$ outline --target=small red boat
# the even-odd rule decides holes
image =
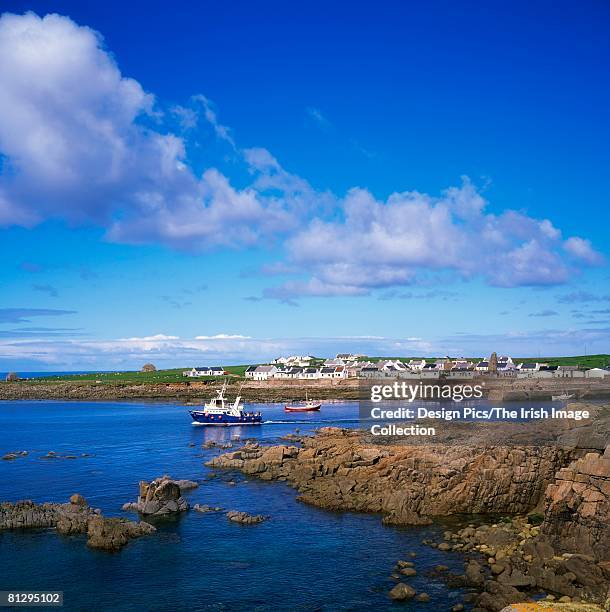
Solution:
[[[285,405],[284,410],[287,412],[304,412],[319,411],[321,407],[321,402],[317,402],[312,400],[308,400],[306,395],[306,402],[301,402],[295,401],[290,404]]]

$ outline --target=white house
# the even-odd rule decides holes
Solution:
[[[518,368],[521,372],[530,373],[531,373],[539,371],[542,364],[535,362],[532,362],[528,363],[523,363],[519,364]]]
[[[603,378],[607,376],[610,376],[610,371],[600,368],[594,368],[587,370],[585,373],[585,377],[588,378]]]
[[[335,368],[334,364],[333,366],[326,366],[321,368],[320,371],[320,378],[334,378]]]
[[[183,376],[190,377],[221,376],[225,374],[224,368],[217,366],[212,367],[194,367],[189,370],[183,371]]]
[[[340,354],[336,354],[335,358],[340,359],[347,362],[352,362],[365,357],[365,355],[363,354],[355,353],[338,353]]]
[[[410,369],[414,371],[422,371],[426,364],[426,360],[425,359],[417,360],[411,359],[408,364],[409,369]]]
[[[478,372],[488,372],[489,370],[489,362],[487,361],[481,361],[476,364],[475,369]]]
[[[277,371],[277,367],[274,365],[261,365],[257,366],[252,375],[253,380],[267,380],[270,378],[274,377]]]
[[[578,366],[570,365],[560,365],[554,375],[560,378],[573,378],[584,377],[584,371],[580,370]]]
[[[277,365],[302,366],[308,366],[313,359],[313,356],[308,356],[293,355],[286,357],[279,357],[273,360],[271,363]]]
[[[320,369],[311,367],[312,368],[305,368],[299,373],[299,378],[304,379],[317,379],[321,377],[321,373]]]

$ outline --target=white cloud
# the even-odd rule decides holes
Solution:
[[[238,189],[218,170],[210,167],[199,176],[189,166],[187,140],[162,128],[162,115],[155,107],[155,99],[133,79],[123,76],[99,34],[60,15],[39,16],[30,13],[21,16],[6,14],[0,17],[0,106],[0,225],[34,225],[52,217],[104,227],[110,240],[136,244],[158,243],[179,249],[240,248],[271,244],[286,237],[287,265],[295,267],[301,276],[265,293],[288,301],[298,295],[364,295],[375,289],[402,286],[418,282],[428,271],[447,271],[462,278],[481,277],[489,284],[504,287],[562,284],[584,265],[599,265],[604,259],[585,238],[569,237],[562,242],[561,232],[549,220],[533,218],[520,211],[489,212],[487,201],[468,179],[437,197],[414,191],[394,193],[382,202],[365,189],[353,188],[342,198],[314,189],[305,179],[284,169],[270,152],[263,148],[238,149],[230,129],[220,122],[211,101],[203,95],[193,96],[191,108],[172,106],[169,114],[180,121],[185,134],[196,126],[201,112],[219,139],[227,143],[253,176],[250,186]],[[312,106],[309,113],[320,120],[325,117]]]
[[[200,335],[195,337],[196,340],[246,340],[253,339],[249,336],[242,335],[236,334],[217,334],[212,336]]]
[[[448,188],[439,198],[417,192],[392,193],[386,201],[378,201],[367,189],[352,189],[340,203],[341,214],[338,220],[313,219],[306,228],[287,240],[289,261],[312,275],[309,282],[289,282],[266,292],[267,296],[281,296],[285,299],[302,295],[334,295],[368,293],[370,289],[406,285],[417,282],[422,274],[431,271],[452,271],[462,278],[482,277],[489,284],[502,287],[555,285],[567,282],[578,269],[562,256],[561,232],[548,220],[535,219],[522,212],[511,210],[496,214],[487,211],[487,202],[468,179],[464,178],[461,187]],[[577,244],[584,251],[580,242],[569,239],[566,243]]]
[[[158,367],[190,367],[194,365],[218,365],[263,363],[281,355],[292,354],[311,354],[327,356],[344,351],[353,352],[362,351],[372,355],[418,354],[432,350],[432,344],[419,337],[389,338],[374,336],[349,336],[322,338],[253,338],[236,334],[222,334],[192,338],[182,338],[160,334],[150,336],[108,340],[96,340],[47,338],[43,333],[37,339],[34,334],[26,339],[17,337],[11,339],[0,337],[0,369],[64,369],[139,369],[144,362],[151,361]]]
[[[263,199],[254,189],[236,190],[218,170],[208,169],[199,179],[187,164],[185,144],[181,137],[146,127],[158,119],[153,96],[145,92],[137,81],[123,76],[97,33],[57,14],[39,17],[31,13],[21,16],[5,14],[0,19],[0,151],[5,157],[0,176],[0,225],[32,225],[52,217],[107,227],[110,240],[133,243],[160,242],[176,248],[199,249],[248,246],[295,225],[281,198]],[[195,100],[203,105],[205,115],[219,137],[233,144],[228,128],[219,123],[208,99],[199,95]],[[184,108],[174,106],[173,113],[191,126],[196,119]]]
[[[174,340],[178,340],[180,337],[176,336],[162,334],[157,334],[150,336],[138,337],[134,337],[119,339],[118,342],[137,343],[144,343],[149,342],[154,343],[163,341]]]
[[[564,250],[576,258],[589,265],[595,266],[604,264],[605,260],[601,254],[594,250],[590,241],[579,237],[570,237],[564,244]]]

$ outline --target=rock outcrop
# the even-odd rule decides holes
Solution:
[[[196,504],[193,506],[193,510],[200,513],[213,513],[222,512],[224,508],[220,507],[215,507],[204,504]]]
[[[529,594],[544,592],[553,600],[564,598],[600,603],[604,603],[610,594],[610,564],[605,561],[599,562],[589,555],[569,553],[562,553],[553,547],[551,540],[541,532],[542,526],[531,525],[527,517],[515,517],[495,524],[465,527],[455,533],[445,532],[447,548],[428,542],[441,550],[450,550],[480,555],[480,562],[471,558],[465,565],[464,574],[457,579],[458,584],[479,590],[480,594],[477,599],[477,607],[495,612],[512,603],[527,601]]]
[[[251,525],[256,524],[263,522],[269,518],[263,515],[252,515],[245,512],[233,510],[226,513],[227,519],[232,522]]]
[[[389,595],[390,598],[397,601],[404,601],[409,600],[415,597],[416,593],[415,589],[409,585],[399,582],[390,590]]]
[[[77,494],[70,497],[70,503],[65,504],[51,503],[37,504],[31,501],[21,501],[14,503],[0,503],[0,530],[7,529],[53,528],[62,535],[87,534],[87,545],[93,548],[98,548],[106,550],[117,550],[123,547],[130,539],[155,532],[155,527],[144,522],[133,522],[122,519],[104,518],[98,510],[92,509],[81,495]]]
[[[14,460],[20,457],[24,457],[28,455],[28,451],[22,450],[24,451],[15,451],[7,453],[3,456],[2,455],[2,460]]]
[[[185,511],[189,508],[187,501],[183,498],[181,494],[183,490],[188,490],[198,486],[197,482],[184,480],[173,480],[167,475],[149,482],[143,481],[139,482],[139,495],[136,503],[133,502],[124,504],[122,509],[128,511],[136,511],[142,515],[155,516],[163,516]]]
[[[554,547],[561,552],[575,552],[593,556],[597,560],[610,560],[610,445],[603,454],[589,453],[557,472],[553,483],[548,486],[545,496],[545,511],[541,531],[549,537]]]
[[[128,543],[130,539],[153,533],[156,531],[155,527],[143,521],[139,522],[127,521],[123,519],[115,518],[105,518],[101,516],[94,516],[87,522],[87,545],[93,548],[103,549],[111,551],[118,550]]]
[[[432,518],[462,513],[524,513],[535,507],[558,469],[568,464],[573,457],[572,451],[555,446],[485,447],[446,445],[404,446],[376,446],[366,441],[361,433],[333,428],[323,428],[313,437],[300,437],[301,446],[287,446],[261,447],[256,444],[248,444],[239,450],[215,457],[207,465],[212,467],[237,469],[265,480],[282,479],[297,487],[302,501],[330,509],[382,513],[386,523],[418,525],[429,523]]]

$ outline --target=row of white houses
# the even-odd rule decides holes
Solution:
[[[183,376],[193,378],[204,377],[217,376],[221,376],[227,374],[223,367],[219,366],[215,366],[209,367],[194,367],[188,370],[183,371]]]
[[[407,362],[396,359],[379,360],[375,362],[358,360],[364,356],[351,354],[339,354],[335,357],[322,361],[309,356],[292,356],[285,358],[280,357],[270,364],[249,366],[245,372],[245,378],[261,381],[272,379],[297,379],[302,380],[317,379],[370,378],[388,377],[411,378],[472,378],[479,375],[491,375],[499,377],[528,378],[600,378],[610,375],[609,369],[596,368],[585,371],[577,366],[554,366],[540,362],[515,363],[511,357],[491,355],[487,360],[473,361],[462,358],[454,359],[449,358],[432,360],[420,359],[412,359]],[[192,367],[183,372],[183,376],[193,378],[227,375],[223,367],[219,366]]]
[[[346,367],[342,365],[332,366],[310,367],[288,366],[264,365],[258,366],[251,366],[245,370],[245,377],[254,380],[283,379],[297,379],[301,380],[314,379],[337,379],[346,378],[348,375]]]

